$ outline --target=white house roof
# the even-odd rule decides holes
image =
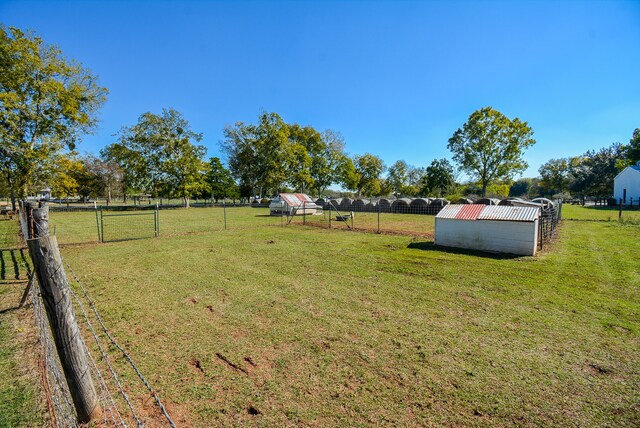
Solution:
[[[489,220],[508,221],[533,222],[539,217],[540,209],[536,207],[506,206],[470,204],[463,205],[446,205],[435,217],[440,218],[462,220]]]
[[[631,165],[627,167],[617,174],[614,180],[620,176],[622,174],[628,170],[630,171],[634,171],[640,173],[640,161],[635,165]]]

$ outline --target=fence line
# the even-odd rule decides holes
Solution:
[[[545,243],[547,243],[556,236],[558,227],[562,219],[562,201],[558,200],[552,205],[542,207],[539,220],[538,243],[539,249],[542,249]]]
[[[43,376],[44,388],[52,426],[62,427],[76,426],[76,414],[66,382],[63,375],[60,361],[54,345],[48,318],[44,310],[38,282],[35,274],[27,263],[27,273],[33,285],[30,292],[36,330],[39,346],[40,359],[43,369]],[[22,205],[19,217],[20,229],[24,245],[29,235],[29,224],[26,204]]]
[[[80,288],[102,329],[111,343],[113,345],[118,349],[147,389],[152,395],[156,403],[160,409],[163,415],[171,427],[175,428],[176,426],[159,397],[139,369],[130,356],[115,339],[104,323],[97,309],[93,300],[89,296],[87,291],[79,277],[76,274],[68,263],[65,263],[66,267],[71,273],[76,283]],[[133,413],[136,414],[131,405],[130,406]],[[123,395],[126,395],[123,390]]]
[[[134,419],[139,426],[143,425],[138,417],[128,396],[124,390],[117,374],[111,365],[109,357],[105,352],[99,340],[95,330],[89,319],[82,303],[74,291],[72,289],[72,294],[75,298],[77,303],[80,308],[82,313],[96,344],[101,356],[105,362],[114,380]],[[95,366],[97,373],[101,371]],[[113,398],[110,392],[109,394],[113,403]],[[100,378],[104,380],[101,374],[100,373]],[[87,354],[90,354],[87,348]]]
[[[26,290],[25,298],[30,294],[39,346],[40,364],[42,368],[43,384],[51,425],[59,428],[76,427],[78,418],[54,343],[47,315],[44,308],[38,280],[27,263],[27,273],[34,286]],[[128,426],[103,374],[81,336],[82,348],[89,362],[89,370],[91,377],[97,380],[99,392],[98,399],[103,411],[102,420],[104,427],[111,424],[118,427]],[[86,299],[109,342],[120,351],[152,396],[170,426],[175,428],[175,425],[156,393],[125,350],[121,347],[107,328],[82,282],[67,263],[59,267],[63,270],[65,265],[82,291],[82,296]],[[88,329],[93,336],[102,361],[106,364],[122,397],[138,427],[143,427],[144,423],[137,414],[106,352],[78,294],[70,288],[70,294],[83,316]],[[29,204],[21,204],[19,220],[22,239],[26,240],[38,227],[38,223],[32,221],[31,208]]]

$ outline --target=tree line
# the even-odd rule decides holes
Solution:
[[[348,155],[343,135],[331,129],[320,131],[311,126],[288,123],[276,112],[261,112],[254,123],[237,122],[224,128],[220,147],[226,162],[216,157],[206,158],[207,149],[202,143],[203,135],[193,130],[181,113],[170,108],[157,113],[142,113],[135,124],[122,127],[113,142],[95,155],[80,156],[75,148],[82,136],[95,130],[98,112],[106,100],[108,90],[100,85],[96,76],[77,62],[65,58],[57,47],[48,45],[39,37],[12,27],[0,27],[0,59],[3,71],[0,75],[0,167],[4,179],[0,183],[0,194],[10,195],[13,202],[43,187],[50,187],[56,197],[106,198],[108,203],[115,197],[127,198],[145,195],[155,198],[182,198],[186,207],[192,198],[260,198],[284,191],[299,191],[321,196],[337,185],[358,197],[394,196],[399,197],[426,196],[456,198],[469,195],[490,196],[588,195],[605,197],[611,194],[613,178],[621,168],[640,159],[640,130],[636,129],[628,145],[618,144],[574,157],[550,160],[539,169],[540,178],[512,180],[528,167],[523,153],[535,143],[532,127],[518,118],[511,119],[491,107],[484,107],[472,113],[464,124],[453,133],[447,144],[453,159],[434,159],[428,166],[413,166],[400,159],[387,167],[380,157],[370,153]],[[460,173],[466,174],[468,183],[460,183]]]

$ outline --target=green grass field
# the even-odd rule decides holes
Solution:
[[[42,399],[37,367],[35,363],[33,348],[36,341],[33,331],[34,322],[30,312],[31,308],[17,308],[26,284],[26,267],[20,251],[15,248],[20,246],[17,221],[2,220],[0,224],[0,427],[37,426],[44,426],[44,404]]]
[[[639,225],[616,222],[567,221],[562,227],[559,239],[539,256],[521,258],[438,250],[427,237],[382,235],[300,226],[279,227],[280,219],[265,216],[255,209],[244,208],[229,216],[229,230],[224,231],[218,210],[204,209],[162,211],[161,238],[116,243],[65,246],[63,256],[84,281],[113,334],[125,344],[181,426],[634,426],[640,424],[640,266],[637,256]],[[96,241],[89,232],[84,239],[68,234],[81,228],[81,218],[95,221],[95,217],[54,213],[51,220],[62,243]],[[565,218],[602,219],[600,210],[566,206]],[[434,217],[418,216],[419,224],[408,227],[431,232]],[[149,407],[147,394],[132,394],[139,405]]]
[[[563,204],[563,218],[571,220],[585,220],[608,221],[618,221],[619,209],[614,207],[600,206],[587,206],[583,207],[578,205]],[[634,208],[633,210],[625,209],[622,212],[622,220],[640,221],[640,210]]]
[[[328,219],[317,216],[306,228],[297,217],[289,227],[281,227],[281,219],[265,215],[267,210],[240,208],[227,211],[227,228],[220,209],[161,210],[161,238],[98,244],[95,213],[51,213],[51,223],[62,245],[64,258],[87,287],[113,334],[126,348],[158,392],[178,426],[639,426],[640,420],[640,267],[637,238],[640,227],[633,219],[639,212],[624,212],[625,222],[607,221],[611,211],[565,205],[564,222],[558,239],[537,257],[492,256],[480,253],[438,250],[429,237],[433,230],[433,216],[398,216],[387,220],[400,235],[327,230]],[[4,252],[6,279],[0,286],[0,426],[39,426],[45,418],[36,382],[26,380],[24,357],[33,323],[24,309],[13,310],[25,285],[11,277],[13,260]],[[137,386],[121,358],[112,358],[130,395],[149,426],[161,426],[162,420],[146,392]],[[376,215],[357,214],[353,225],[372,231],[377,225]],[[14,242],[17,223],[4,222],[13,230],[0,229],[7,245]],[[96,349],[85,330],[85,339],[94,353]],[[21,274],[19,251],[15,256]]]

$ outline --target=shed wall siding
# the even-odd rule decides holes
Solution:
[[[614,196],[617,201],[623,198],[624,190],[627,189],[626,196],[627,205],[632,197],[634,201],[634,206],[640,198],[640,172],[630,167],[628,167],[619,174],[614,180]]]
[[[538,221],[532,222],[469,220],[460,220],[436,218],[435,229],[435,244],[443,246],[522,255],[535,255],[537,248]]]

